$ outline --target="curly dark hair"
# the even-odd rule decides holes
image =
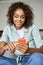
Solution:
[[[12,25],[13,23],[13,15],[17,8],[18,9],[19,8],[23,10],[25,14],[26,20],[25,18],[25,23],[23,24],[25,28],[27,28],[33,24],[32,20],[33,22],[33,15],[34,17],[32,10],[32,8],[28,5],[27,5],[22,2],[16,2],[14,3],[9,7],[7,15],[8,19],[8,24]]]

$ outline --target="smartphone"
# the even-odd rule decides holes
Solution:
[[[26,44],[26,39],[22,38],[19,38],[18,40],[18,44]],[[18,57],[18,55],[23,55],[23,53],[18,50],[16,50],[15,53]]]
[[[26,44],[26,39],[22,38],[19,38],[18,41],[19,44]]]

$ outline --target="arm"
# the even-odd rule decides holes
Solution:
[[[35,25],[32,30],[32,34],[34,41],[34,42],[36,46],[36,48],[29,48],[27,51],[27,53],[35,53],[36,52],[43,53],[43,44],[41,38],[39,31],[39,30]]]
[[[25,54],[28,53],[32,54],[33,53],[37,53],[35,52],[42,53],[43,55],[43,46],[42,46],[39,48],[29,48],[27,44],[23,45],[21,44],[17,44],[16,49],[20,51]]]
[[[43,46],[39,47],[41,48],[28,48],[27,52],[25,53],[30,53],[30,54],[38,52],[38,53],[42,53],[43,55]]]
[[[1,56],[4,52],[5,51],[3,47],[6,45],[8,38],[7,33],[7,29],[6,26],[3,32],[2,36],[0,40],[0,54]]]
[[[30,54],[38,52],[41,53],[43,53],[43,44],[42,44],[40,35],[39,31],[36,26],[34,27],[33,27],[32,31],[32,35],[34,40],[33,44],[34,42],[36,46],[36,48],[31,48],[27,47],[30,46],[26,44],[24,45],[25,44],[21,45],[23,44],[18,44],[16,45],[16,49],[25,54],[26,53],[30,53]]]

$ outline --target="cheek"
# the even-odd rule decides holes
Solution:
[[[22,20],[24,24],[25,20],[25,19]]]
[[[13,22],[14,24],[17,19],[13,17]]]
[[[15,19],[13,17],[13,23],[15,26],[16,22],[15,24]]]

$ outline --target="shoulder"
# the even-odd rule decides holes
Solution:
[[[31,31],[35,29],[36,31],[38,29],[37,25],[33,24],[33,25],[29,27],[29,31],[30,29]]]
[[[8,30],[6,31],[11,30],[15,29],[14,25],[6,25],[4,28],[4,30]]]
[[[9,25],[6,25],[3,30],[4,31],[8,30],[10,27]]]
[[[10,25],[7,25],[3,28],[6,29],[10,28]]]

